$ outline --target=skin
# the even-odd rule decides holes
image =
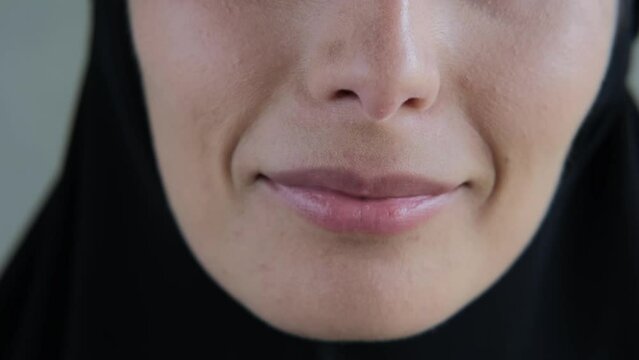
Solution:
[[[508,270],[530,242],[550,203],[572,140],[596,96],[608,64],[616,20],[616,3],[608,0],[325,0],[267,1],[233,0],[137,0],[129,2],[135,47],[143,79],[153,138],[166,195],[188,246],[211,278],[249,311],[278,330],[301,337],[326,340],[389,340],[413,336],[443,323],[491,287]],[[363,170],[408,171],[463,185],[445,209],[419,227],[393,236],[332,232],[316,226],[270,198],[255,177],[262,172],[303,166],[338,165]]]

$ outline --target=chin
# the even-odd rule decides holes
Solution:
[[[336,323],[307,323],[285,324],[280,325],[274,324],[269,325],[280,331],[293,336],[316,341],[335,342],[382,342],[407,339],[424,333],[436,327],[445,321],[429,322],[417,324],[410,322],[402,324],[397,323],[391,324],[377,323],[373,320],[365,321],[349,321],[346,319]]]
[[[407,339],[424,333],[443,323],[454,315],[455,311],[451,309],[432,309],[428,312],[427,307],[420,308],[421,312],[412,310],[410,306],[404,308],[405,304],[392,306],[381,307],[373,302],[367,302],[348,310],[325,311],[320,309],[314,312],[297,312],[289,306],[278,313],[263,314],[259,317],[270,326],[281,332],[297,337],[316,341],[335,342],[380,342]]]

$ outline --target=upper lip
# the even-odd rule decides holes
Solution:
[[[274,172],[263,175],[272,181],[286,186],[310,188],[335,191],[354,197],[375,198],[407,197],[416,196],[434,196],[449,192],[455,189],[455,185],[450,184],[428,178],[407,173],[385,173],[371,178],[350,169],[324,167],[322,168],[308,168]]]

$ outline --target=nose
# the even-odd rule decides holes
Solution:
[[[332,8],[321,13],[322,21],[317,21],[315,36],[310,42],[306,84],[308,92],[315,102],[330,106],[345,101],[366,115],[362,117],[368,121],[380,121],[393,116],[401,109],[408,109],[415,112],[423,112],[434,104],[440,90],[440,74],[436,61],[433,31],[427,23],[428,14],[411,13],[412,0],[386,0],[344,1],[331,1]]]

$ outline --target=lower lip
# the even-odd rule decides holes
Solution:
[[[394,198],[368,199],[357,198],[331,191],[312,188],[294,187],[274,182],[267,178],[259,180],[265,182],[269,191],[285,204],[313,223],[330,231],[337,232],[351,232],[381,235],[394,235],[411,229],[425,223],[441,210],[452,198],[453,191],[433,196],[421,196]]]

